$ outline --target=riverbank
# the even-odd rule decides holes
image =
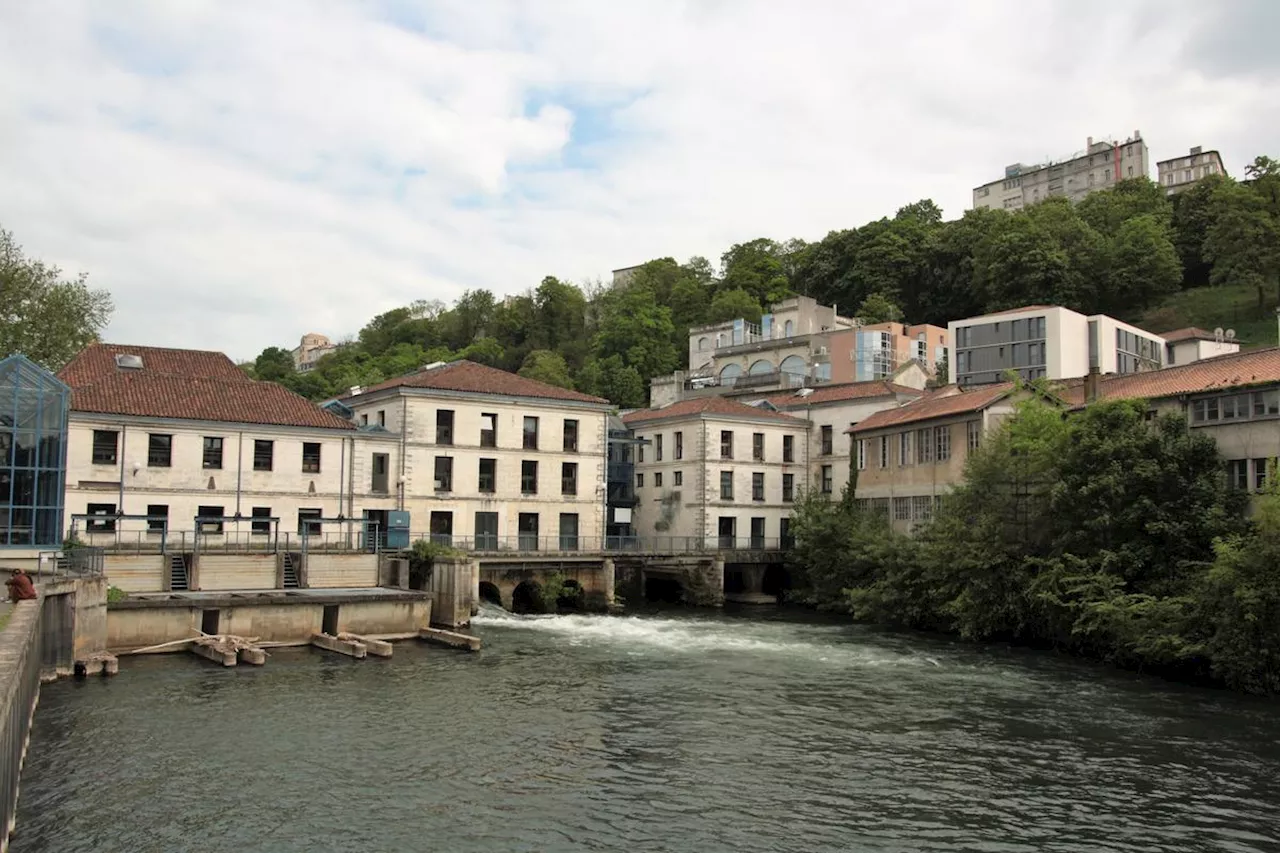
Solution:
[[[664,850],[674,853],[811,853],[816,850],[998,849],[1012,853],[1148,852],[1156,838],[1165,853],[1262,852],[1280,844],[1280,716],[1274,706],[1219,691],[1194,690],[1040,655],[877,631],[780,610],[760,619],[748,612],[516,617],[485,612],[474,621],[485,650],[470,656],[406,642],[391,659],[356,663],[310,650],[278,650],[267,668],[230,673],[191,657],[129,658],[120,679],[50,684],[37,714],[14,852],[104,850],[302,853],[320,849],[407,850],[429,847],[456,852]]]

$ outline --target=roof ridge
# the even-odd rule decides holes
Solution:
[[[1117,380],[1156,374],[1168,375],[1169,373],[1209,365],[1218,365],[1228,361],[1232,361],[1263,354],[1270,352],[1280,352],[1280,346],[1273,346],[1240,351],[1200,359],[1190,362],[1162,367],[1156,370],[1133,373],[1109,373],[1100,375],[1101,380],[1105,383]]]

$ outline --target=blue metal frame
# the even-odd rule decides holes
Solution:
[[[12,355],[0,361],[0,535],[0,548],[57,548],[62,545],[65,501],[65,478],[68,430],[69,388],[53,374],[21,355]],[[23,483],[30,484],[29,498],[19,493],[26,489]]]

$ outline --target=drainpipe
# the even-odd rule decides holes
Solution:
[[[121,438],[119,458],[120,464],[120,477],[117,510],[118,514],[124,514],[124,503],[126,455],[125,451],[127,447],[127,424],[123,424],[121,428]]]
[[[406,463],[407,417],[407,395],[402,400],[402,411],[401,432],[398,486],[399,502],[399,511],[405,511],[405,497],[406,485],[405,481]]]
[[[355,455],[355,435],[349,437],[351,449],[350,456],[350,462],[347,469],[347,479],[348,477],[347,490],[348,518],[354,518],[354,470],[356,458]]]
[[[241,515],[242,474],[243,462],[243,432],[238,432],[237,460],[236,499],[234,518],[240,519]]]
[[[344,508],[343,504],[344,496],[343,492],[344,484],[344,478],[346,474],[346,459],[347,437],[343,435],[341,443],[339,476],[338,480],[339,488],[339,493],[338,518],[344,517]]]

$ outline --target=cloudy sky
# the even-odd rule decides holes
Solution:
[[[999,176],[1007,163],[1064,155],[1084,146],[1086,136],[1123,138],[1139,128],[1157,161],[1199,145],[1220,148],[1233,175],[1258,152],[1280,156],[1280,59],[1271,42],[1280,25],[1280,2],[969,0],[875,2],[803,0],[581,0],[364,0],[0,1],[0,223],[34,254],[111,291],[118,307],[106,337],[111,341],[213,348],[247,359],[269,344],[292,346],[304,331],[349,335],[375,314],[419,298],[451,300],[468,287],[519,293],[549,274],[581,282],[656,256],[717,255],[731,243],[761,236],[816,239],[930,196],[953,218],[968,206],[971,187]]]

